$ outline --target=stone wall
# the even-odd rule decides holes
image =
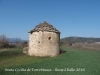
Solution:
[[[29,46],[28,55],[33,56],[57,56],[59,53],[60,52],[59,47],[59,43],[60,39],[59,34],[53,32],[49,32],[45,31],[44,32],[40,31],[39,32],[35,32],[31,33],[33,34],[29,33]]]

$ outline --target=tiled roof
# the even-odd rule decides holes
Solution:
[[[50,32],[61,33],[59,31],[50,24],[49,24],[45,21],[42,23],[41,23],[34,28],[34,29],[29,31],[29,33],[42,31],[46,31]]]

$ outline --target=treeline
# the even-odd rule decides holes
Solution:
[[[15,42],[10,42],[6,36],[7,35],[0,35],[0,49],[5,48],[11,48],[20,47],[24,47],[28,46],[28,42],[26,41],[23,42],[19,39],[21,38],[15,38]]]
[[[72,43],[81,43],[79,42],[84,43],[89,43],[100,42],[100,38],[94,38],[90,37],[92,38],[80,37],[65,37],[67,38],[63,38],[60,40],[60,44],[63,44],[72,45]]]

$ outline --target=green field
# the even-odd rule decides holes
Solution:
[[[22,49],[20,48],[8,50],[9,51],[0,52],[0,75],[100,75],[100,51],[90,50],[85,49],[83,50],[76,49],[68,47],[62,46],[61,49],[67,52],[61,54],[56,57],[31,57],[26,55],[22,53]]]

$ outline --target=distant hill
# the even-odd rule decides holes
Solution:
[[[89,43],[94,42],[100,42],[100,38],[95,38],[89,37],[91,38],[83,37],[67,37],[60,39],[61,42],[72,43],[81,42],[85,43],[83,42],[91,42]]]
[[[16,38],[8,38],[8,41],[11,42],[16,42]],[[20,39],[20,42],[24,42],[29,40],[24,40]]]
[[[83,42],[83,43],[86,42],[100,42],[100,38],[95,38],[89,37],[91,38],[83,37],[64,37],[66,38],[61,38],[60,41],[66,43],[70,43]],[[8,38],[8,41],[11,42],[16,42],[16,38]],[[27,41],[28,43],[28,40],[24,40],[20,39],[21,42]]]

